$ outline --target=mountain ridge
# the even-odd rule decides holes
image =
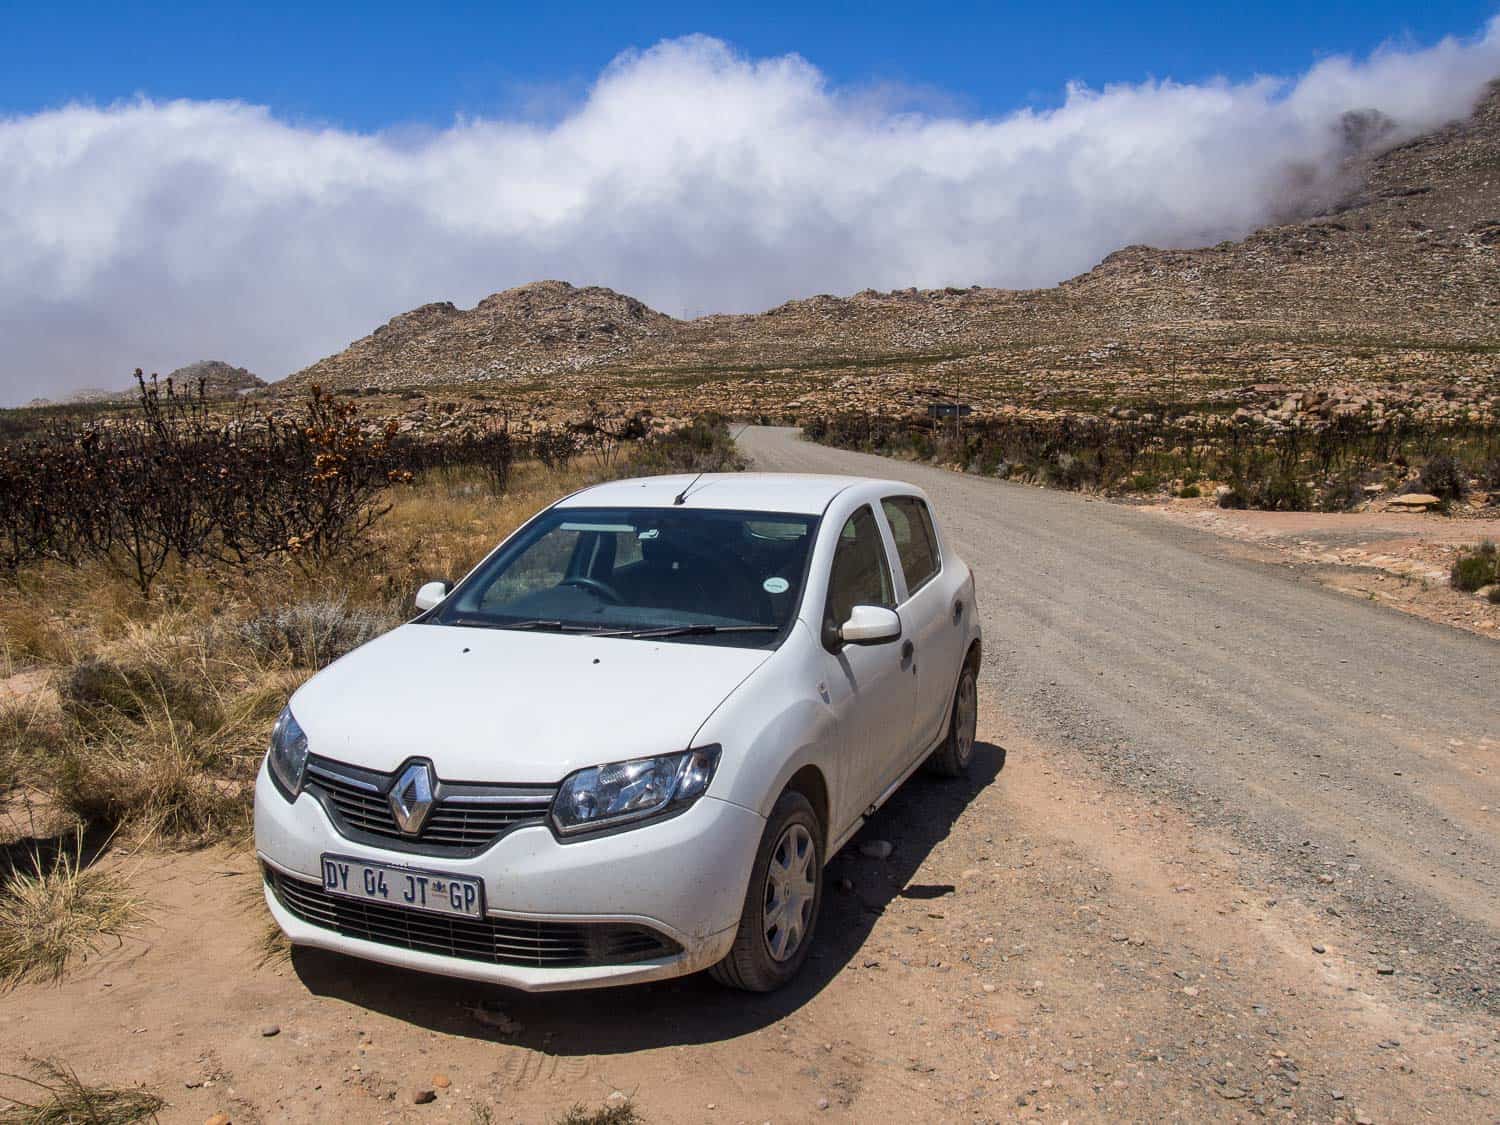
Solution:
[[[1370,155],[1368,137],[1353,145],[1366,150],[1348,169],[1348,190],[1317,213],[1261,228],[1240,239],[1192,249],[1122,246],[1086,272],[1045,289],[969,288],[864,290],[847,297],[820,294],[790,300],[762,313],[673,318],[613,289],[543,280],[489,295],[469,310],[439,301],[400,314],[347,348],[291,375],[277,386],[291,391],[307,387],[403,389],[476,383],[530,385],[550,377],[598,373],[602,385],[613,378],[712,370],[751,373],[769,367],[839,368],[882,360],[949,363],[981,375],[998,364],[1045,371],[1062,351],[1093,341],[1156,347],[1165,333],[1189,364],[1217,344],[1276,343],[1319,346],[1335,340],[1379,346],[1486,347],[1500,340],[1500,287],[1495,281],[1500,239],[1500,82],[1492,83],[1469,118]],[[1373,135],[1383,131],[1366,121],[1359,128]]]

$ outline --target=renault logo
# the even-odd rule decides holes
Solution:
[[[399,828],[404,834],[414,836],[420,833],[434,805],[434,778],[431,766],[424,762],[416,762],[407,766],[398,777],[388,796],[389,805]]]

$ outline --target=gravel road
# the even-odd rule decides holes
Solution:
[[[1492,641],[1422,621],[1295,579],[1288,570],[1235,558],[1226,542],[1107,502],[814,445],[789,428],[749,427],[737,439],[756,469],[879,476],[913,482],[928,491],[947,538],[976,571],[986,639],[985,683],[1008,721],[1031,737],[1077,752],[1121,784],[1157,795],[1239,840],[1267,895],[1296,895],[1366,931],[1366,956],[1419,993],[1500,1010],[1500,842],[1500,779],[1488,771],[1500,765],[1500,647]]]

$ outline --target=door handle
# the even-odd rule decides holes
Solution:
[[[961,623],[964,610],[964,603],[961,599],[954,602],[953,617],[953,622],[956,626]]]
[[[903,643],[901,654],[903,663],[911,660],[914,655],[914,645],[912,641],[908,640]]]

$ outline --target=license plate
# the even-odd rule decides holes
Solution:
[[[323,886],[328,893],[357,900],[372,901],[438,914],[477,918],[484,915],[483,888],[479,879],[364,861],[336,855],[323,855],[322,860]]]

